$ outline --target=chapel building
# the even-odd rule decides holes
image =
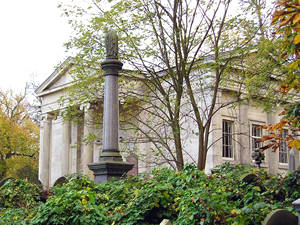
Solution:
[[[78,173],[88,174],[92,179],[93,175],[87,165],[93,162],[97,162],[102,148],[102,133],[101,126],[96,128],[94,125],[93,111],[99,110],[99,105],[86,103],[78,106],[82,113],[82,122],[64,120],[57,112],[63,108],[58,102],[61,96],[66,94],[67,88],[72,84],[73,78],[68,72],[72,65],[71,58],[69,58],[59,67],[37,88],[36,93],[41,101],[40,148],[39,161],[39,178],[43,185],[47,187],[53,186],[55,182],[58,178],[67,174]],[[262,137],[265,131],[260,128],[262,125],[273,124],[279,121],[281,109],[267,113],[261,108],[248,103],[233,107],[225,107],[220,110],[214,115],[210,135],[210,147],[207,155],[206,172],[208,172],[217,165],[227,162],[238,164],[253,164],[251,154],[254,149],[260,147],[261,143],[257,140]],[[148,172],[155,165],[151,160],[151,142],[137,143],[131,141],[130,132],[123,128],[121,123],[119,131],[120,141],[120,149],[130,150],[123,154],[124,160],[134,164],[134,168],[128,173],[133,174]],[[265,153],[265,159],[261,166],[272,174],[279,173],[287,173],[289,165],[289,152],[286,143],[282,143],[281,147],[275,152],[268,150]],[[192,160],[197,158],[197,135],[193,134],[186,135],[185,148],[191,150],[185,156],[186,161],[194,162]],[[218,102],[229,101],[232,97],[232,89],[227,87],[221,87],[218,94]],[[91,134],[97,134],[95,139],[91,142],[87,143],[82,140]],[[298,167],[300,161],[299,152],[295,150],[295,166]],[[191,121],[186,120],[186,126],[187,130],[194,126]],[[282,135],[288,135],[289,130],[284,130]],[[139,154],[146,156],[145,159],[139,158]]]

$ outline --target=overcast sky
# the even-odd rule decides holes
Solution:
[[[41,83],[53,72],[56,65],[67,57],[63,44],[68,40],[71,30],[65,18],[61,17],[61,11],[56,6],[61,0],[9,0],[0,2],[0,26],[1,30],[0,35],[0,89],[12,89],[19,92],[24,88],[26,83],[34,78],[37,82]]]

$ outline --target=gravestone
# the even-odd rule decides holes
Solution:
[[[54,186],[56,186],[60,185],[60,186],[66,183],[67,181],[66,177],[65,176],[61,176],[63,177],[60,177],[55,181]]]
[[[282,209],[277,209],[268,214],[263,223],[263,225],[298,225],[298,220],[296,216],[292,213],[286,210]]]
[[[300,225],[300,198],[296,200],[292,203],[296,210],[298,214],[298,225]]]
[[[173,224],[169,221],[171,220],[165,219],[159,224],[162,225],[171,225]]]
[[[240,179],[242,179],[240,180],[248,184],[256,182],[258,178],[257,175],[250,172],[250,173],[243,174]]]

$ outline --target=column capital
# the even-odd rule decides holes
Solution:
[[[50,121],[56,118],[55,117],[52,113],[46,113],[44,114],[43,114],[39,116],[39,120],[45,122]]]
[[[93,110],[95,108],[95,104],[91,102],[87,102],[87,103],[80,104],[79,109],[82,111],[86,112],[90,110]]]

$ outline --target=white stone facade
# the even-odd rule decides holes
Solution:
[[[87,164],[98,161],[99,155],[102,148],[102,131],[96,129],[93,125],[93,107],[86,105],[81,106],[83,118],[83,122],[76,123],[71,121],[65,121],[54,113],[59,109],[58,100],[65,91],[66,87],[71,86],[72,77],[67,73],[70,64],[69,59],[65,62],[65,66],[56,70],[36,91],[42,102],[41,109],[42,113],[40,131],[39,178],[43,185],[47,187],[52,186],[58,178],[66,174],[77,173],[82,173],[87,174],[92,177],[92,172],[88,169]],[[248,104],[242,104],[234,108],[226,107],[217,112],[213,118],[209,140],[210,147],[207,155],[206,170],[209,173],[212,168],[225,162],[248,164],[252,163],[251,154],[253,146],[253,139],[252,130],[255,125],[263,125],[277,122],[280,118],[278,115],[280,110],[270,113],[265,113],[260,109]],[[266,158],[262,166],[267,169],[270,173],[285,173],[288,169],[288,161],[283,163],[279,163],[279,151],[273,152],[269,150],[266,153]],[[185,133],[184,147],[189,150],[188,154],[184,154],[185,161],[192,161],[197,158],[197,135],[189,133]],[[133,151],[137,150],[145,155],[147,159],[151,158],[150,151],[151,143],[130,143],[125,147]],[[145,160],[137,162],[135,172],[145,172],[151,170],[152,164]],[[221,89],[218,98],[219,103],[229,101],[232,97],[226,89]],[[99,135],[93,143],[86,144],[82,142],[82,138],[87,136],[92,133],[96,133]],[[224,132],[232,132],[227,135],[229,141],[226,147],[228,151],[224,153]],[[185,124],[187,130],[191,130],[196,126],[188,118]],[[120,129],[119,134],[120,138],[126,138],[128,131]],[[295,151],[296,167],[299,167],[299,153]],[[231,127],[228,131],[224,130],[224,123]],[[205,100],[209,102],[209,93]]]

